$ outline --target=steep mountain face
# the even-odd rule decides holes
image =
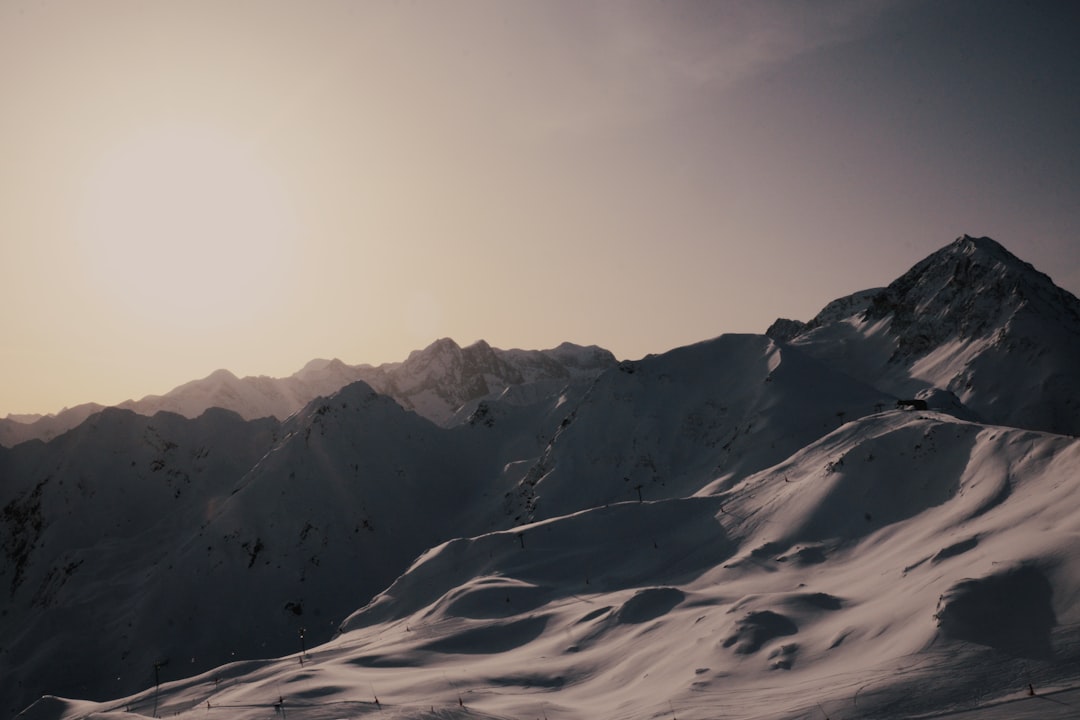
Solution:
[[[1074,435],[1080,435],[1080,381],[1074,368],[1080,367],[1080,301],[991,239],[964,236],[919,263],[884,289],[861,292],[830,304],[808,324],[780,320],[767,333],[891,394],[908,397],[936,390],[949,392],[984,421]]]
[[[150,418],[111,408],[49,444],[29,443],[0,453],[0,476],[17,482],[2,486],[0,526],[5,562],[0,567],[6,608],[1,619],[0,673],[6,678],[0,697],[8,717],[43,692],[102,697],[144,688],[155,664],[170,662],[162,677],[202,670],[235,659],[287,652],[296,646],[299,628],[308,626],[310,643],[327,639],[334,623],[395,578],[421,550],[450,536],[463,503],[474,500],[471,489],[483,475],[470,466],[467,446],[359,382],[336,395],[333,402],[315,403],[282,427],[270,419],[246,423],[234,414],[216,409],[193,421],[165,412]]]
[[[211,407],[227,408],[248,420],[269,417],[283,420],[318,397],[327,396],[353,382],[364,381],[377,390],[394,398],[398,403],[440,424],[452,423],[456,410],[469,401],[498,396],[512,386],[538,384],[546,394],[569,382],[589,380],[616,363],[614,356],[603,348],[564,343],[551,350],[499,350],[481,340],[463,349],[447,337],[422,350],[413,352],[405,362],[380,365],[348,365],[339,360],[313,360],[288,378],[273,378],[265,376],[239,378],[227,370],[218,370],[204,378],[186,383],[163,395],[127,401],[117,406],[147,416],[167,411],[194,419]],[[48,440],[76,426],[103,406],[90,404],[81,406],[29,422],[0,418],[0,445],[8,447],[32,439]]]
[[[0,690],[0,706],[10,716],[45,692],[99,698],[133,692],[147,685],[157,663],[161,679],[177,678],[237,659],[284,654],[297,648],[302,627],[308,644],[326,641],[343,618],[390,584],[423,550],[452,538],[511,526],[502,509],[503,494],[538,457],[570,406],[579,401],[584,387],[572,383],[537,402],[500,399],[485,400],[455,428],[441,428],[359,381],[308,405],[282,425],[270,419],[246,422],[230,411],[212,410],[194,421],[166,412],[150,418],[111,408],[48,444],[28,443],[0,451],[0,538],[4,552],[0,588],[10,593],[10,606],[0,619],[0,674],[9,679]],[[64,628],[61,659],[48,628]]]
[[[204,523],[191,529],[186,542],[170,549],[144,602],[158,611],[143,614],[138,632],[143,638],[154,638],[153,652],[172,657],[195,658],[195,672],[237,659],[294,652],[304,627],[307,643],[324,642],[339,619],[394,580],[423,549],[462,532],[479,531],[469,520],[468,509],[482,501],[487,472],[486,453],[478,452],[467,439],[438,427],[358,381],[330,397],[310,404],[281,428],[281,439],[232,489],[230,494]],[[174,625],[187,628],[181,637],[170,630]],[[154,662],[148,655],[138,661]]]
[[[233,413],[213,409],[194,421],[166,413],[150,417],[108,408],[50,443],[30,442],[0,452],[0,604],[4,608],[0,615],[0,714],[10,717],[30,698],[54,688],[73,694],[131,687],[157,659],[144,657],[155,650],[136,631],[142,617],[160,610],[143,604],[147,587],[162,570],[162,558],[188,539],[192,529],[202,525],[251,466],[271,447],[276,421],[246,422]],[[140,648],[137,670],[132,650]]]
[[[728,335],[633,362],[626,362],[597,379],[584,398],[564,420],[545,451],[506,498],[506,511],[518,522],[526,522],[620,501],[686,497],[717,478],[737,478],[769,466],[847,421],[895,404],[895,399],[831,369],[795,349],[780,347],[767,337],[755,335]]]

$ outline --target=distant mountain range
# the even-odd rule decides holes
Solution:
[[[727,335],[638,360],[619,362],[605,350],[566,344],[549,351],[502,350],[443,339],[397,363],[373,368],[317,359],[289,378],[237,378],[223,370],[157,397],[88,413],[68,431],[0,450],[0,711],[27,720],[165,716],[185,718],[350,717],[376,713],[395,718],[712,718],[909,717],[1011,702],[1012,717],[1027,713],[1025,703],[1080,684],[1080,420],[1080,302],[990,239],[964,236],[921,262],[891,284],[834,301],[808,322],[777,320],[765,335]]]
[[[404,362],[379,365],[348,365],[339,360],[314,359],[288,378],[275,378],[264,376],[239,378],[224,368],[182,385],[161,396],[153,395],[120,403],[117,407],[148,416],[167,411],[194,419],[210,408],[226,408],[249,420],[271,417],[282,421],[318,397],[329,395],[353,382],[364,381],[404,406],[442,425],[466,402],[500,394],[513,386],[542,384],[544,392],[561,383],[588,379],[615,364],[615,357],[605,349],[565,343],[551,350],[499,350],[482,340],[463,348],[447,337],[411,354]],[[88,417],[105,407],[91,402],[45,416],[25,415],[0,419],[0,445],[9,447],[32,439],[49,440],[82,423]]]

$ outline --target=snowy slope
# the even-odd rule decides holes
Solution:
[[[911,717],[925,712],[954,712],[1010,700],[1011,717],[1051,717],[1057,690],[1080,682],[1080,562],[1074,551],[1080,538],[1079,442],[1064,437],[956,421],[948,416],[892,411],[851,422],[784,461],[729,488],[692,497],[600,507],[506,531],[451,541],[431,549],[374,601],[342,623],[340,637],[300,655],[229,666],[100,705],[47,700],[26,713],[27,718],[79,718],[113,709],[178,717],[258,718],[281,711],[294,718],[350,717],[378,712],[388,717],[711,718]],[[1029,682],[1040,695],[1028,699]]]
[[[346,621],[338,644],[382,691],[382,702],[392,702],[391,687],[408,693],[411,671],[377,672],[388,666],[453,669],[471,707],[509,717],[653,717],[673,707],[678,717],[811,717],[819,703],[840,716],[853,714],[859,688],[859,713],[924,711],[1065,680],[1077,680],[1080,562],[1075,556],[1080,522],[1076,485],[1080,443],[1065,438],[957,422],[946,416],[891,412],[848,424],[779,465],[725,491],[684,499],[614,505],[436,548],[366,609]],[[963,673],[977,657],[981,674]]]
[[[284,423],[247,423],[222,411],[194,421],[164,414],[150,420],[114,410],[52,442],[0,450],[4,583],[20,576],[3,629],[19,637],[0,651],[0,672],[23,683],[3,696],[8,707],[28,705],[25,720],[126,717],[291,718],[751,718],[1074,717],[1080,702],[1080,441],[1067,434],[1078,380],[1076,300],[992,241],[963,237],[888,286],[834,301],[811,323],[781,322],[766,336],[728,335],[616,367],[602,350],[567,346],[540,353],[441,342],[307,405]],[[202,457],[192,436],[211,432],[225,454],[233,438],[248,438],[246,454],[217,458],[220,468],[170,500],[153,480],[192,476]],[[101,533],[143,503],[165,522],[140,521],[134,533]],[[929,410],[895,410],[897,399],[919,395]],[[127,498],[95,504],[111,483]],[[47,604],[34,603],[35,592],[55,586]],[[306,369],[316,377],[331,364],[320,360]],[[92,481],[96,494],[67,492]]]
[[[600,377],[565,420],[539,461],[529,468],[506,505],[517,522],[556,516],[595,506],[627,500],[680,497],[692,494],[714,478],[737,478],[767,467],[846,421],[894,404],[896,400],[833,370],[794,349],[783,348],[762,335],[728,335],[620,366]]]
[[[961,403],[986,421],[1080,436],[1080,306],[1080,301],[989,238],[964,236],[928,257],[881,291],[867,291],[833,302],[806,325],[780,320],[768,333],[885,392],[906,398],[934,389],[953,393]]]

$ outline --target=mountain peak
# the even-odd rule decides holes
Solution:
[[[465,348],[467,350],[485,351],[489,351],[492,349],[489,343],[487,343],[484,339],[480,339]]]
[[[602,369],[616,364],[616,358],[611,352],[594,344],[586,346],[564,341],[554,348],[545,352],[569,368],[573,369],[590,371]]]
[[[901,338],[900,351],[905,354],[919,354],[949,337],[972,339],[990,335],[1002,328],[1015,313],[1037,297],[1060,306],[1062,293],[1049,278],[1015,256],[991,238],[965,235],[924,259],[874,297],[865,311],[864,318],[873,320],[892,316],[892,328]]]
[[[299,375],[312,372],[317,372],[322,370],[329,366],[333,361],[323,358],[317,358],[309,361],[295,374]]]
[[[849,374],[902,397],[933,387],[953,393],[960,401],[985,421],[1074,435],[1078,427],[1072,408],[1080,388],[1075,370],[1080,353],[1080,300],[991,238],[963,235],[919,262],[884,289],[858,293],[832,302],[808,324],[778,320],[767,334],[841,367]]]
[[[1028,268],[1033,267],[1015,255],[1002,244],[989,236],[975,236],[967,234],[962,234],[952,243],[938,252],[944,253],[958,250],[967,255],[981,254],[1002,261]]]
[[[223,382],[234,381],[238,379],[236,375],[227,369],[222,368],[216,370],[206,377],[206,380],[209,380],[219,382]]]
[[[1002,254],[1011,258],[1016,258],[1006,248],[996,241],[987,236],[981,236],[977,237],[965,233],[957,238],[952,245],[965,248],[971,248],[985,252],[989,252],[998,254]]]
[[[449,337],[444,337],[434,341],[426,350],[431,351],[443,352],[460,350],[461,346],[456,341]]]
[[[412,351],[406,359],[406,363],[422,361],[428,361],[433,358],[460,354],[461,348],[456,341],[448,337],[444,337],[436,340],[426,347],[422,349]]]
[[[939,261],[949,258],[966,258],[971,261],[987,267],[999,266],[1003,268],[1010,268],[1020,272],[1033,272],[1039,274],[1030,264],[1023,261],[994,239],[985,236],[977,237],[965,234],[958,238],[952,243],[926,258],[925,262],[935,259]]]

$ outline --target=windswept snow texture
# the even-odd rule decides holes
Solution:
[[[1070,421],[1068,398],[1049,394],[1077,383],[1068,296],[990,240],[963,237],[888,287],[835,301],[811,323],[782,322],[765,335],[728,335],[591,374],[548,377],[545,355],[440,342],[408,358],[410,385],[351,384],[307,404],[282,424],[213,410],[195,419],[109,410],[53,441],[0,449],[1,591],[11,595],[0,621],[3,708],[28,720],[137,717],[222,718],[649,718],[1075,718],[1080,704],[1080,440],[1040,425]],[[1010,377],[1023,359],[1050,387]],[[436,423],[410,410],[454,405],[458,408]],[[971,388],[948,385],[957,362],[969,373]],[[1010,348],[1021,329],[1032,345]]]

